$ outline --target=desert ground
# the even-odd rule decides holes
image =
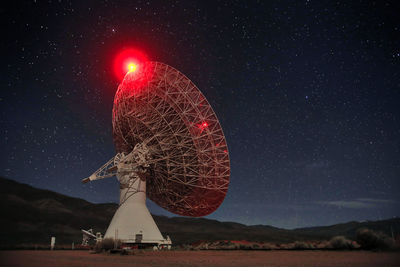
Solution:
[[[400,266],[400,253],[396,252],[341,251],[155,251],[140,251],[135,253],[135,255],[103,254],[92,254],[88,251],[22,251],[0,251],[0,266],[129,266],[141,266],[145,265],[154,266]]]

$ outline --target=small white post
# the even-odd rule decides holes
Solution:
[[[115,229],[115,234],[114,245],[114,249],[117,249],[117,243],[118,233],[118,229]]]
[[[51,237],[51,250],[54,250],[55,242],[56,237],[55,239],[55,237]]]

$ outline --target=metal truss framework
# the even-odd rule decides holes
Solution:
[[[158,205],[176,214],[187,216],[204,216],[211,213],[217,209],[225,197],[229,185],[230,167],[228,148],[221,126],[214,112],[204,96],[196,86],[184,75],[177,70],[165,64],[157,62],[148,62],[140,66],[140,70],[127,74],[119,87],[114,99],[113,116],[113,135],[117,153],[130,153],[137,144],[144,144],[150,150],[151,160],[149,160],[149,175],[146,179],[147,187],[147,196]]]

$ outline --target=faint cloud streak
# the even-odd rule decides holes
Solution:
[[[384,204],[392,204],[397,203],[397,201],[388,199],[382,199],[362,198],[358,198],[356,199],[352,200],[348,200],[326,201],[321,201],[317,202],[318,204],[323,205],[333,206],[341,208],[356,209],[363,209],[374,208]]]

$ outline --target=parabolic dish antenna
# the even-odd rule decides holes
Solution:
[[[163,63],[157,62],[145,62],[136,65],[128,72],[118,88],[114,101],[112,121],[113,127],[113,137],[117,153],[112,159],[83,182],[116,176],[120,183],[120,205],[111,222],[104,237],[120,238],[124,243],[171,244],[169,238],[164,239],[154,222],[145,204],[146,194],[154,203],[175,214],[195,217],[208,215],[217,209],[224,199],[229,185],[230,167],[228,148],[221,126],[209,103],[197,87],[184,75],[177,70]]]

